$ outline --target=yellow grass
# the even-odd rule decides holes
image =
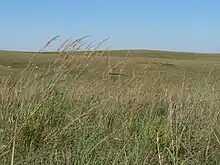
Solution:
[[[87,50],[83,52],[44,53],[0,52],[0,67],[1,71],[0,88],[0,156],[1,164],[114,164],[220,164],[219,152],[220,146],[219,107],[220,103],[219,82],[220,57],[216,55],[192,54],[137,50],[133,51],[106,51],[100,56],[97,51]],[[75,40],[68,43],[77,43]]]

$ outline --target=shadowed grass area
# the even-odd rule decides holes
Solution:
[[[0,82],[0,156],[1,164],[14,164],[18,165],[41,164],[149,164],[161,165],[168,164],[220,164],[219,152],[220,148],[219,115],[220,96],[219,89],[219,67],[218,56],[199,56],[193,60],[188,57],[174,58],[149,57],[133,56],[129,57],[105,56],[92,56],[83,57],[78,52],[72,52],[68,59],[64,56],[40,53],[31,61],[29,54],[23,53],[0,53],[0,67],[2,71]]]

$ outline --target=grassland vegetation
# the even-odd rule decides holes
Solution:
[[[95,51],[88,49],[82,52],[68,50],[76,47],[84,38],[62,45],[57,53],[50,53],[40,52],[36,53],[12,52],[0,51],[0,67],[1,71],[0,84],[0,156],[1,164],[14,164],[19,165],[42,164],[81,164],[152,164],[160,165],[171,164],[177,165],[200,164],[220,164],[220,122],[219,113],[220,105],[219,80],[220,56],[212,55],[167,53],[151,51]]]

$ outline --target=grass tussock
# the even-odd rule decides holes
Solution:
[[[84,73],[88,71],[91,61],[96,61],[90,65],[95,69],[102,54],[93,56],[94,52],[89,50],[78,64],[73,59],[79,60],[80,52],[69,50],[71,46],[75,48],[84,38],[72,42],[66,41],[59,50],[60,56],[48,65],[37,70],[35,66],[35,57],[39,54],[34,54],[26,68],[18,75],[10,75],[1,77],[0,92],[0,156],[1,164],[29,165],[34,164],[115,164],[153,164],[157,165],[174,164],[220,164],[220,140],[219,95],[219,82],[214,80],[211,76],[193,81],[188,82],[184,76],[179,83],[173,84],[164,81],[165,77],[161,72],[152,76],[148,76],[146,69],[137,75],[135,71],[126,73],[126,58],[114,66],[107,65],[104,70],[96,70],[96,74],[88,79],[82,78]]]

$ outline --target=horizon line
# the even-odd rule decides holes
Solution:
[[[154,49],[99,49],[95,50],[75,50],[80,52],[91,51],[148,51],[161,52],[174,53],[178,53],[195,54],[214,54],[212,55],[220,54],[220,52],[212,53],[214,52],[200,52],[186,51],[170,50]],[[11,52],[28,53],[37,53],[35,52],[44,53],[60,53],[57,51],[32,51],[16,50],[11,50],[5,49],[7,50],[1,49],[0,50],[0,51]]]

